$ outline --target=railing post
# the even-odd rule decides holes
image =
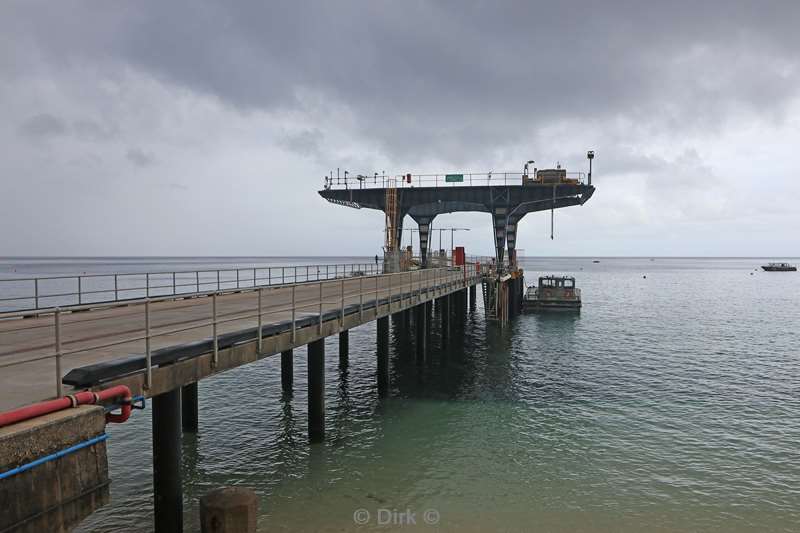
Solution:
[[[319,310],[318,327],[318,331],[321,336],[322,331],[323,313],[323,289],[322,282],[319,282]]]
[[[285,284],[285,267],[281,267],[281,284]]]
[[[114,300],[117,301],[119,300],[118,293],[118,275],[114,273],[114,292],[115,296]]]
[[[61,327],[61,321],[60,317],[61,313],[60,308],[56,308],[54,315],[55,325],[55,337],[56,359],[56,376],[57,398],[62,398],[63,394],[61,379],[62,365]]]
[[[240,288],[240,272],[238,268],[236,270],[236,283],[237,289]]]
[[[296,285],[293,285],[291,290],[292,308],[292,334],[291,338],[293,345],[296,341]]]
[[[340,294],[341,301],[340,302],[341,305],[340,310],[340,329],[343,329],[344,325],[344,309],[345,305],[344,284],[344,277],[341,281]]]
[[[200,292],[199,285],[199,271],[197,271],[195,272],[196,276],[196,292],[198,293]]]
[[[146,298],[149,298],[150,275],[149,273],[146,273]]]
[[[257,285],[257,270],[255,267],[253,270],[253,287],[256,287]]]
[[[257,289],[258,295],[258,321],[257,336],[258,334],[257,343],[257,351],[260,356],[262,349],[262,327],[263,323],[262,314],[262,288]]]
[[[218,336],[217,313],[217,291],[212,296],[212,322],[213,344],[213,353],[212,366],[216,367],[218,360]]]
[[[294,276],[293,283],[297,284],[297,266],[295,266],[294,269]]]
[[[82,301],[81,294],[82,283],[81,282],[81,278],[79,275],[77,279],[78,283],[78,305],[81,305]]]
[[[363,276],[362,276],[360,277],[359,278],[359,321],[363,322]]]
[[[145,340],[146,362],[146,371],[145,388],[149,390],[152,385],[152,372],[151,349],[151,325],[150,302],[149,298],[145,300]]]
[[[220,271],[218,270],[216,271],[217,287],[217,291],[221,290],[220,289]]]
[[[375,315],[377,318],[378,314],[379,294],[379,277],[377,274],[375,277]]]
[[[175,296],[177,294],[176,289],[176,273],[174,272],[173,271],[172,276],[173,292],[173,296]]]
[[[39,289],[38,278],[34,278],[34,291],[35,309],[39,309]]]

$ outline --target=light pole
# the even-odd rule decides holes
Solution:
[[[449,228],[451,232],[451,244],[450,248],[451,252],[451,258],[453,253],[454,247],[454,232],[457,231],[470,231],[470,229],[468,228]]]
[[[591,150],[587,152],[587,158],[589,162],[588,185],[591,185],[592,175],[592,162],[594,158],[594,152],[595,151]]]
[[[528,177],[529,164],[530,165],[535,163],[535,161],[533,160],[529,160],[524,164],[523,177],[523,184]]]

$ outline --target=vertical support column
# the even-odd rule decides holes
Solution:
[[[450,335],[450,295],[445,295],[440,299],[441,313],[441,340],[443,349],[447,347]]]
[[[183,531],[182,485],[181,474],[181,389],[175,389],[154,397],[152,401],[153,478],[154,494],[154,528],[156,533],[169,533]]]
[[[493,218],[496,252],[496,259],[498,268],[502,265],[504,254],[506,239],[506,225],[508,208],[506,207],[499,206],[494,208]]]
[[[293,387],[293,350],[291,349],[281,352],[281,378],[282,390],[284,393],[291,394]]]
[[[511,266],[516,265],[516,252],[515,248],[516,244],[517,220],[514,216],[509,221],[507,228],[506,236],[508,252],[508,261]]]
[[[469,308],[471,309],[475,309],[476,307],[476,300],[477,296],[476,285],[471,285],[469,288]]]
[[[198,383],[194,382],[186,385],[181,388],[181,406],[182,414],[181,418],[183,431],[190,433],[196,433],[198,430]]]
[[[384,397],[388,394],[389,382],[389,373],[388,369],[389,363],[389,359],[388,355],[389,351],[389,317],[382,317],[377,320],[377,375],[378,393],[380,397]]]
[[[344,330],[339,333],[339,361],[340,367],[345,367],[348,365],[349,351],[349,330]]]
[[[421,258],[422,268],[428,268],[428,248],[430,228],[430,221],[424,223],[420,222],[418,226],[419,228],[420,250],[420,254]]]
[[[324,385],[325,377],[325,353],[324,338],[308,343],[308,423],[309,441],[314,442],[323,442],[325,433],[325,427],[324,423],[325,411]]]
[[[425,319],[427,323],[426,326],[426,333],[427,337],[426,342],[430,339],[432,328],[433,303],[434,301],[430,300],[425,303]]]
[[[416,346],[416,355],[417,363],[421,363],[425,361],[427,352],[427,331],[426,306],[424,303],[416,306],[415,311]]]

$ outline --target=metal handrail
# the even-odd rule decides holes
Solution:
[[[399,292],[401,307],[404,295],[408,294],[410,304],[415,293],[419,302],[422,298],[422,291],[429,295],[431,290],[449,289],[460,283],[466,286],[481,275],[475,263],[471,263],[458,268],[445,267],[387,274],[376,274],[374,292],[371,287],[365,287],[364,280],[369,278],[358,276],[359,291],[345,290],[345,284],[355,279],[342,277],[318,281],[320,299],[307,298],[297,302],[296,289],[304,282],[274,287],[255,287],[204,292],[198,294],[212,298],[212,315],[210,320],[201,318],[188,325],[164,330],[169,324],[154,329],[151,325],[152,304],[172,300],[170,296],[153,297],[129,301],[130,306],[144,305],[144,334],[124,337],[65,350],[62,341],[64,328],[69,324],[62,323],[62,309],[56,308],[53,312],[54,342],[55,352],[0,364],[0,369],[50,359],[56,359],[56,374],[57,396],[62,396],[61,374],[62,358],[81,353],[137,342],[145,341],[145,387],[150,388],[152,381],[151,345],[153,339],[187,331],[212,327],[213,355],[212,364],[216,365],[218,353],[219,325],[245,320],[258,319],[258,351],[261,352],[263,316],[291,311],[291,324],[292,344],[296,338],[296,315],[298,309],[314,308],[319,310],[318,325],[323,323],[324,306],[337,305],[340,328],[344,328],[345,308],[347,300],[358,297],[359,315],[363,319],[364,296],[374,295],[376,310],[382,295],[388,292],[388,311],[391,312],[396,288]],[[217,300],[229,295],[256,292],[258,297],[255,313],[249,308],[220,317],[217,312]],[[263,298],[265,289],[272,293],[283,290],[291,292],[291,306],[280,305],[264,311]],[[72,311],[88,310],[97,312],[115,307],[114,302],[74,307]],[[324,290],[326,286],[338,286],[339,290],[336,299],[328,299]],[[13,317],[27,316],[25,312],[20,311],[6,315]],[[381,287],[380,279],[388,279],[387,287]],[[11,332],[29,328],[10,329]],[[400,279],[399,283],[393,282],[396,277]],[[69,344],[83,341],[79,339]]]
[[[324,185],[329,189],[337,190],[362,189],[386,189],[389,180],[394,180],[396,188],[427,187],[457,187],[522,185],[523,173],[519,171],[515,172],[503,171],[499,172],[465,173],[459,172],[432,174],[411,174],[411,182],[407,181],[408,174],[389,175],[351,176],[333,178]],[[580,185],[585,182],[586,172],[567,172],[566,177],[571,180],[576,180]],[[453,181],[452,176],[459,176],[463,181]],[[535,177],[532,170],[528,177]],[[451,181],[447,180],[450,175]]]
[[[0,279],[0,294],[12,292],[20,287],[25,291],[22,295],[0,297],[0,316],[7,311],[37,311],[59,307],[127,301],[143,297],[158,296],[184,297],[203,293],[207,290],[237,289],[285,285],[289,283],[305,283],[338,278],[360,272],[366,275],[378,274],[382,269],[382,258],[376,262],[252,267],[232,269],[210,269],[162,272],[144,272],[97,274]],[[50,293],[43,290],[48,286],[58,282],[59,287],[54,287]],[[128,280],[139,283],[144,279],[144,284],[128,286],[124,282]],[[65,283],[70,284],[78,290],[63,289]],[[96,287],[100,279],[105,283],[101,288]],[[98,295],[107,295],[105,298],[92,298]],[[20,305],[7,305],[15,301]],[[167,294],[157,294],[165,290]],[[4,302],[6,309],[1,308]]]

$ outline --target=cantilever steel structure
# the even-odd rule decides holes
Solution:
[[[438,214],[469,211],[491,213],[495,232],[496,261],[502,265],[505,248],[508,247],[509,259],[513,261],[515,256],[517,224],[528,213],[584,204],[594,194],[594,187],[590,184],[557,183],[553,184],[529,183],[522,185],[520,176],[518,185],[505,184],[449,187],[405,187],[397,189],[399,220],[397,227],[399,241],[403,218],[408,214],[418,224],[423,265],[427,265],[427,251],[431,223]],[[349,188],[343,189],[325,188],[318,193],[331,203],[356,208],[367,208],[385,211],[386,188]]]

